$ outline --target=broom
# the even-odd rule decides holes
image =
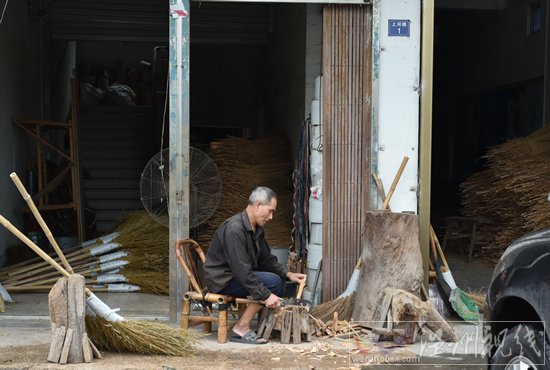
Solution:
[[[193,343],[195,339],[187,334],[183,336],[179,330],[160,323],[138,320],[130,321],[117,314],[104,303],[87,288],[85,288],[88,307],[101,318],[96,326],[92,325],[88,333],[91,339],[101,344],[101,348],[123,352],[123,351],[147,354],[159,354],[185,356],[191,354],[194,348]],[[72,270],[58,245],[23,185],[14,172],[10,176],[30,208],[57,253],[68,269],[66,270],[44,252],[0,214],[0,223],[60,272],[64,277],[69,277]]]
[[[437,256],[441,259],[441,263],[437,262],[436,266],[437,276],[441,276],[440,283],[446,294],[449,290],[448,299],[454,311],[463,319],[468,322],[476,322],[480,320],[479,308],[475,302],[460,288],[456,284],[449,268],[445,257],[434,230],[430,225],[430,234],[436,247]]]
[[[110,308],[89,290],[85,288],[87,298],[86,303],[92,312],[87,311],[94,316],[86,320],[88,334],[91,340],[99,344],[98,348],[114,351],[147,354],[159,354],[177,356],[188,356],[194,352],[194,343],[197,338],[188,334],[184,336],[179,330],[163,324],[141,320],[126,320]],[[0,214],[0,223],[36,253],[49,263],[65,277],[70,277],[69,272],[56,262]],[[97,324],[92,324],[91,320],[97,320]]]
[[[350,320],[352,315],[355,295],[359,280],[361,267],[361,258],[359,258],[345,291],[336,298],[332,300],[323,303],[312,308],[310,312],[312,316],[325,322],[332,320],[335,312],[338,312],[338,316],[339,320]]]

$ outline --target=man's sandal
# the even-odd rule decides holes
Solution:
[[[237,335],[232,336],[230,339],[231,342],[236,342],[256,345],[269,343],[268,342],[268,341],[262,337],[257,335],[257,334],[252,331],[250,331],[241,336]]]

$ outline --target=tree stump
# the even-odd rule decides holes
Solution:
[[[396,314],[414,321],[419,318],[435,317],[436,309],[430,301],[424,302],[419,299],[424,276],[419,240],[418,216],[413,214],[395,213],[383,211],[374,211],[366,214],[362,256],[363,267],[356,295],[352,317],[354,321],[363,322],[381,332],[405,334],[408,340],[415,338],[417,326],[395,331],[392,325]],[[411,296],[400,294],[399,297],[407,297],[408,301],[399,303],[393,296],[395,291],[404,292]],[[446,323],[439,325],[447,333],[444,337],[451,340],[455,337],[450,327],[443,327]]]
[[[56,363],[78,363],[91,362],[93,357],[92,344],[89,340],[85,328],[85,280],[83,276],[75,274],[67,278],[63,277],[58,280],[49,293],[49,304],[52,333],[52,340],[48,357],[48,361]],[[99,357],[98,353],[95,357]]]

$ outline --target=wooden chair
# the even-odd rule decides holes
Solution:
[[[188,277],[191,286],[193,290],[186,292],[183,296],[183,303],[181,311],[181,322],[180,326],[182,330],[188,330],[190,323],[202,323],[204,332],[211,332],[212,328],[212,322],[217,323],[218,328],[217,343],[226,343],[228,330],[228,309],[232,303],[237,302],[241,299],[232,296],[219,294],[209,293],[206,287],[205,288],[201,282],[197,267],[194,261],[193,251],[197,253],[203,264],[205,261],[205,254],[201,246],[197,242],[192,239],[176,240],[175,247],[176,258]],[[203,315],[199,316],[191,315],[191,302],[197,303],[203,307]],[[212,303],[216,303],[218,312],[217,317],[213,313],[213,307]],[[239,313],[241,313],[247,304],[239,304]],[[251,301],[249,302],[261,304],[261,302]]]
[[[451,240],[461,240],[464,244],[459,245],[461,254],[467,254],[468,262],[472,261],[475,246],[479,244],[483,244],[483,241],[479,239],[478,234],[480,226],[486,225],[492,223],[489,219],[478,217],[462,217],[455,216],[451,217],[446,217],[447,226],[443,241],[442,249],[445,250]]]

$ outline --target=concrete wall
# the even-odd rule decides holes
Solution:
[[[20,130],[12,124],[12,118],[19,117],[40,118],[40,19],[27,16],[27,2],[17,1],[12,1],[8,3],[3,21],[0,25],[0,75],[2,80],[0,87],[0,185],[1,192],[0,203],[0,213],[14,224],[18,228],[22,229],[22,215],[20,211],[25,204],[9,177],[10,172],[16,171],[20,178],[24,179],[28,164],[27,154],[30,140]],[[5,252],[8,245],[15,243],[16,239],[6,230],[2,227],[0,231],[0,266],[4,266]]]
[[[404,156],[408,156],[409,160],[390,203],[391,211],[417,211],[419,120],[420,55],[421,9],[419,0],[410,1],[404,0],[381,0],[379,19],[374,21],[375,27],[379,20],[379,28],[373,30],[375,46],[373,56],[380,59],[374,61],[375,70],[374,77],[379,79],[373,86],[378,85],[378,101],[373,101],[373,110],[377,112],[378,122],[373,122],[378,133],[374,139],[376,143],[377,159],[373,165],[387,192]],[[410,37],[388,36],[388,19],[401,19],[410,20]],[[377,10],[373,9],[373,17],[377,17]],[[379,49],[375,48],[378,37]],[[380,69],[375,68],[378,63]]]

